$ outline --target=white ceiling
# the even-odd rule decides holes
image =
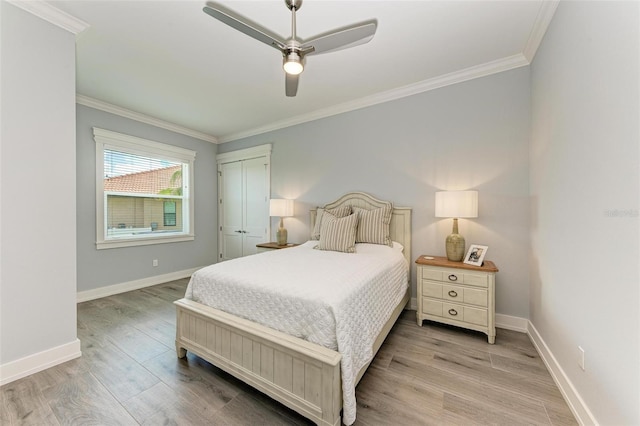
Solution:
[[[369,43],[341,51],[308,57],[296,98],[285,97],[281,55],[275,50],[225,25],[202,12],[205,1],[102,1],[49,1],[52,6],[88,24],[88,28],[77,35],[77,92],[80,103],[133,113],[195,131],[196,136],[215,142],[223,142],[413,94],[476,77],[529,64],[555,10],[554,3],[542,1],[364,1],[305,0],[297,16],[297,34],[303,40],[339,27],[374,18],[379,22],[376,35]],[[225,6],[285,39],[290,35],[290,13],[283,0],[223,1]]]

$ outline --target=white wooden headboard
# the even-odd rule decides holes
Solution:
[[[395,207],[394,205],[390,225],[390,233],[391,239],[403,245],[404,249],[403,253],[410,266],[412,261],[411,252],[411,219],[412,209],[409,207]],[[368,210],[384,207],[388,202],[380,200],[366,193],[360,192],[351,192],[346,194],[334,201],[325,205],[324,208],[329,209],[347,205],[362,208]],[[314,227],[317,213],[317,209],[310,209],[311,231]]]

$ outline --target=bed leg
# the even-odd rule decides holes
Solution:
[[[186,349],[181,347],[176,344],[176,349],[177,357],[180,359],[182,359],[186,357],[187,351]]]

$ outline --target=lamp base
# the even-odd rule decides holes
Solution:
[[[457,233],[453,233],[446,237],[446,252],[448,260],[457,262],[462,261],[465,253],[465,240],[463,236]]]
[[[277,244],[282,246],[287,244],[288,233],[286,229],[281,227],[277,230],[276,234],[277,240]]]

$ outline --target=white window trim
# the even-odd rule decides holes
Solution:
[[[192,241],[195,237],[194,204],[194,165],[196,152],[191,150],[144,139],[94,127],[93,132],[96,145],[96,249],[106,249],[188,241]],[[123,149],[130,153],[149,156],[151,154],[158,158],[188,163],[189,167],[187,203],[182,204],[188,206],[189,214],[183,217],[188,217],[188,232],[174,235],[148,235],[144,237],[111,239],[107,240],[105,235],[106,229],[105,222],[107,206],[104,201],[104,149]]]

